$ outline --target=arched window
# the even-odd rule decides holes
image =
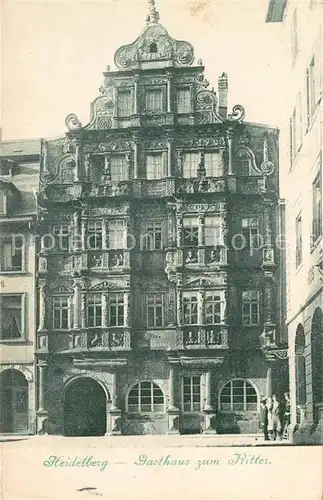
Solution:
[[[153,41],[150,45],[150,53],[157,53],[157,44],[154,42]]]
[[[305,337],[303,325],[299,324],[296,331],[295,342],[295,365],[296,387],[296,405],[304,405],[306,402],[306,379],[305,358],[304,354],[305,344]]]
[[[258,396],[256,391],[252,384],[246,380],[242,379],[233,379],[224,386],[220,394],[220,410],[225,411],[248,411],[257,410],[258,406]]]
[[[318,307],[315,311],[312,319],[311,338],[312,375],[313,385],[313,402],[316,403],[323,401],[323,372],[322,368],[323,364],[323,315],[322,310]]]
[[[164,397],[162,391],[157,384],[149,381],[142,381],[135,385],[130,391],[128,397],[128,412],[144,413],[147,412],[163,412],[165,408],[164,407]]]

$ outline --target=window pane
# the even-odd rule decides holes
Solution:
[[[0,330],[2,339],[16,339],[22,337],[22,296],[8,295],[2,295],[0,298],[0,306],[1,328]]]

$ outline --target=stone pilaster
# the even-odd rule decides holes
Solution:
[[[45,376],[48,365],[44,362],[39,362],[37,366],[38,370],[38,408],[36,413],[37,425],[37,433],[40,434],[46,433],[46,430],[44,428],[44,424],[48,417],[48,412],[46,411],[45,400]]]
[[[204,215],[200,214],[199,213],[198,220],[198,244],[199,246],[203,246],[205,242],[204,239],[205,222]]]
[[[39,283],[39,315],[38,332],[45,331],[46,329],[46,316],[47,312],[46,301],[46,280],[40,278]]]
[[[198,301],[197,310],[197,321],[199,325],[203,325],[204,323],[204,298],[203,291],[201,290],[199,290],[197,294]]]
[[[107,430],[106,435],[121,435],[121,416],[122,412],[117,405],[117,375],[115,371],[111,375],[111,405],[107,412]]]
[[[203,434],[216,434],[215,423],[215,411],[211,403],[211,370],[209,369],[205,374],[205,405],[203,409],[204,417],[204,429]]]
[[[80,293],[81,285],[79,281],[75,279],[74,286],[74,313],[73,328],[75,329],[79,329],[80,327],[80,299]]]
[[[130,292],[125,292],[124,295],[124,323],[125,327],[129,327],[130,326],[131,310],[130,304],[131,298]]]
[[[173,148],[174,138],[170,137],[168,140],[167,159],[167,177],[172,177],[173,174],[172,169],[173,152]]]
[[[167,409],[168,419],[168,434],[179,434],[179,409],[175,405],[174,399],[175,387],[175,374],[174,367],[170,365],[169,376],[169,405]]]

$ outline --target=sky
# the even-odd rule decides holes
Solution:
[[[60,1],[6,0],[2,5],[2,29],[1,122],[2,140],[61,136],[66,132],[65,119],[69,113],[76,113],[83,125],[90,121],[90,104],[99,94],[98,90],[103,80],[102,73],[108,65],[114,70],[113,56],[119,46],[133,42],[144,28],[148,9],[148,0],[114,0],[90,1],[70,0]],[[280,23],[265,23],[266,14],[269,0],[155,0],[161,22],[173,38],[190,42],[195,50],[196,61],[201,58],[205,66],[205,76],[216,89],[218,76],[223,72],[227,72],[229,77],[229,108],[238,103],[246,108],[246,120],[276,126],[280,125],[284,104],[282,83],[285,73],[288,47],[283,42],[283,29]]]

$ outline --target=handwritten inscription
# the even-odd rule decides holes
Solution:
[[[193,466],[194,470],[200,470],[201,468],[218,466],[223,464],[231,466],[265,465],[270,465],[271,463],[269,459],[259,454],[234,453],[227,459],[221,460],[216,458],[214,459],[198,459],[192,463],[189,459],[181,459],[168,455],[157,458],[152,458],[145,454],[140,455],[135,463],[136,466],[157,467],[182,467]]]

